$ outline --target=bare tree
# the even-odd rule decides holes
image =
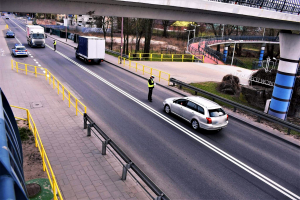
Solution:
[[[145,38],[144,53],[150,53],[150,46],[152,34],[153,28],[153,21],[155,20],[151,19],[145,19]]]
[[[163,30],[164,28],[163,33],[163,35],[162,36],[166,38],[168,37],[168,34],[167,30],[168,32],[168,27],[176,21],[164,20],[162,20]]]

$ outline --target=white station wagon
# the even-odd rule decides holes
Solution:
[[[166,99],[163,103],[164,107],[164,111],[169,114],[172,113],[178,116],[191,123],[192,127],[196,130],[196,129],[200,128],[208,130],[220,130],[226,127],[228,123],[228,116],[219,104],[202,97],[194,96],[188,97],[176,98],[170,98]]]

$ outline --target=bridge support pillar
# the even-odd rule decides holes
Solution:
[[[229,44],[225,44],[224,48],[223,57],[223,62],[226,63],[228,52],[228,47],[231,45]]]
[[[274,87],[271,101],[268,113],[269,114],[284,120],[286,119],[290,103],[292,97],[293,89],[294,85],[299,62],[300,54],[300,35],[293,34],[289,31],[283,31],[279,33],[280,45],[280,59],[277,73]]]
[[[259,57],[259,61],[258,66],[261,67],[262,65],[263,58],[265,50],[265,48],[266,44],[264,43],[263,42],[261,49]]]

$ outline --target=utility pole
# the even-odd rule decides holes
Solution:
[[[120,47],[121,51],[120,49],[121,53],[120,56],[121,54],[120,63],[121,65],[122,63],[122,55],[123,41],[123,18],[122,16],[121,29],[121,49]]]
[[[183,30],[188,32],[188,39],[187,44],[186,51],[188,51],[189,41],[189,36],[191,31],[195,31],[195,29],[193,30],[189,30],[185,29]]]

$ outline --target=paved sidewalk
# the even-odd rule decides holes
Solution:
[[[81,115],[75,116],[75,109],[68,107],[66,101],[63,101],[61,96],[58,96],[56,91],[46,82],[44,77],[36,77],[32,74],[17,73],[11,69],[11,56],[2,31],[5,26],[3,19],[0,19],[0,50],[2,54],[0,56],[0,86],[3,90],[11,105],[19,106],[29,109],[35,122],[54,172],[64,199],[76,200],[127,199],[133,200],[149,198],[139,185],[128,174],[126,182],[121,180],[122,166],[113,156],[108,150],[104,157],[101,153],[101,144],[99,140],[93,136],[87,137],[87,131],[83,129],[83,119]],[[15,116],[27,118],[24,111],[13,109]],[[43,107],[36,108],[32,108],[32,103],[39,103]]]

